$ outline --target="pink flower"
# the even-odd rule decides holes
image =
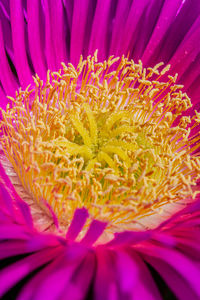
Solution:
[[[63,221],[59,214],[59,209],[46,199],[41,205],[45,203],[57,228],[53,233],[43,232],[33,218],[29,205],[19,196],[2,166],[0,167],[0,258],[2,265],[0,272],[0,297],[7,299],[28,300],[53,299],[125,299],[152,300],[172,298],[198,300],[200,296],[199,280],[200,276],[200,200],[193,190],[194,199],[188,204],[182,200],[178,211],[174,211],[158,225],[154,226],[148,216],[142,229],[126,227],[113,232],[113,237],[107,242],[103,238],[111,219],[103,220],[96,210],[91,212],[89,205],[82,206],[72,210],[73,214],[66,230],[60,227],[59,221]],[[47,0],[25,1],[6,1],[0,0],[0,93],[2,101],[1,107],[5,109],[8,102],[6,95],[14,97],[18,88],[26,89],[29,84],[36,92],[39,79],[35,79],[35,86],[32,76],[36,73],[45,81],[47,69],[59,72],[61,62],[78,64],[81,53],[84,58],[98,50],[99,61],[106,59],[111,55],[118,56],[126,55],[136,61],[141,60],[146,67],[152,66],[162,61],[166,64],[171,64],[170,75],[179,74],[178,82],[184,85],[184,89],[191,98],[193,106],[187,112],[187,116],[194,116],[194,112],[199,106],[200,19],[200,1],[180,0],[168,1],[148,0],[90,1]],[[58,139],[54,141],[57,149],[67,143],[68,151],[79,151],[89,146],[87,132],[82,129],[81,122],[77,123],[72,114],[69,119],[76,130],[81,132],[81,136],[84,142],[78,150],[74,144]],[[192,128],[191,133],[196,139],[191,140],[192,154],[197,160],[192,161],[192,176],[199,176],[198,156],[199,146],[199,126]],[[110,167],[114,160],[110,160],[103,144],[101,154],[92,154],[90,158],[95,163],[100,163]],[[83,104],[84,110],[79,112],[87,115],[91,125],[95,117],[89,106]],[[145,146],[148,141],[141,133],[136,146]],[[9,127],[3,127],[1,122],[3,147]],[[95,124],[87,127],[91,135],[95,139]],[[119,152],[123,161],[128,164],[127,152]],[[104,177],[114,183],[118,173]],[[166,112],[175,114],[183,103],[179,102],[179,106]],[[180,123],[180,117],[169,124],[171,128]],[[17,165],[16,153],[11,152],[10,156]],[[170,117],[163,113],[158,123]],[[147,165],[141,165],[144,169],[149,167],[151,160],[146,158]],[[59,105],[59,100],[54,107],[52,97],[51,107],[57,109]],[[25,99],[27,94],[23,94],[16,99]],[[144,86],[142,81],[138,96],[143,90]],[[80,82],[75,92],[81,91]],[[18,118],[12,128],[17,128]],[[180,147],[187,148],[187,142]],[[197,183],[196,191],[200,190]],[[28,175],[30,165],[26,170]],[[155,172],[159,174],[158,166]],[[37,181],[35,177],[30,182]],[[184,138],[181,136],[177,143]]]

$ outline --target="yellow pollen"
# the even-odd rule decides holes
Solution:
[[[197,129],[200,122],[200,114],[196,112],[195,117],[185,117],[180,115],[191,106],[190,100],[186,94],[181,91],[182,86],[175,84],[177,76],[173,77],[165,74],[169,69],[169,65],[159,70],[163,64],[159,64],[152,68],[144,68],[140,60],[137,65],[133,60],[129,60],[123,56],[119,59],[112,56],[102,63],[98,62],[96,52],[93,57],[89,57],[84,61],[82,57],[76,69],[72,64],[66,65],[62,62],[62,68],[57,72],[48,71],[46,84],[36,75],[34,79],[35,87],[29,87],[24,91],[19,90],[14,98],[10,98],[11,103],[2,114],[1,129],[2,133],[1,142],[6,155],[12,164],[24,187],[43,208],[44,199],[52,207],[60,222],[67,226],[70,222],[77,207],[86,207],[91,217],[107,221],[111,227],[116,228],[122,224],[126,226],[147,215],[155,214],[158,208],[162,209],[163,205],[195,197],[198,191],[194,189],[200,173],[200,158],[198,153],[200,136]],[[179,121],[174,121],[179,117]]]

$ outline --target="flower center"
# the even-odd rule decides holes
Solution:
[[[200,163],[199,156],[195,152],[198,148],[199,134],[196,128],[200,121],[200,116],[197,112],[192,118],[181,116],[182,112],[191,107],[191,103],[187,95],[181,92],[181,86],[175,84],[176,77],[165,75],[169,67],[159,71],[160,64],[152,68],[143,68],[141,62],[137,64],[123,57],[121,59],[111,57],[103,63],[98,62],[96,54],[83,62],[82,57],[76,69],[70,64],[62,64],[63,68],[57,72],[48,72],[45,85],[36,74],[34,90],[27,88],[24,92],[20,90],[15,99],[11,98],[12,105],[8,105],[6,112],[2,111],[3,119],[1,123],[3,134],[1,141],[6,155],[13,165],[24,187],[44,209],[46,201],[51,207],[62,224],[68,225],[77,207],[87,207],[91,217],[107,221],[113,227],[128,226],[143,216],[153,213],[165,204],[195,197],[196,193],[193,188],[200,174]],[[167,81],[160,80],[167,77]]]

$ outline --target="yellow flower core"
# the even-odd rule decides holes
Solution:
[[[24,91],[19,90],[15,98],[10,98],[12,103],[2,114],[1,128],[3,133],[1,140],[5,153],[12,164],[24,187],[40,205],[44,208],[44,199],[50,205],[61,223],[66,225],[70,222],[77,207],[86,207],[91,217],[108,221],[111,227],[125,226],[146,215],[152,214],[165,204],[185,199],[194,198],[197,192],[192,189],[200,175],[200,160],[198,154],[194,154],[199,146],[199,133],[195,127],[200,123],[200,114],[196,113],[193,117],[184,117],[180,115],[192,105],[187,95],[181,91],[182,86],[175,84],[177,76],[173,77],[165,74],[169,69],[169,65],[160,71],[161,63],[152,68],[143,68],[141,61],[137,64],[124,57],[119,58],[109,57],[108,61],[98,62],[96,53],[83,61],[82,56],[76,70],[70,62],[67,66],[62,62],[62,68],[57,72],[48,71],[46,84],[36,75],[34,79],[35,85],[33,89],[29,87]],[[172,125],[179,115],[179,120]]]

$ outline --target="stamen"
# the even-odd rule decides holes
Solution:
[[[44,199],[49,204],[62,224],[68,226],[76,208],[85,206],[88,210],[91,218],[97,217],[102,220],[109,222],[109,228],[115,230],[120,226],[128,228],[134,222],[145,216],[155,214],[161,211],[167,203],[188,201],[196,196],[197,192],[196,182],[200,177],[199,136],[200,113],[196,112],[193,117],[182,116],[185,110],[191,107],[191,102],[187,95],[181,91],[182,86],[176,84],[177,75],[168,77],[167,81],[162,81],[164,73],[166,78],[170,65],[159,70],[163,63],[158,64],[153,68],[143,68],[141,61],[137,64],[125,57],[109,57],[108,61],[98,63],[96,51],[95,55],[84,60],[82,55],[76,69],[72,64],[66,65],[62,62],[62,68],[56,72],[47,72],[46,84],[36,75],[34,79],[35,86],[32,90],[30,86],[24,91],[19,90],[14,98],[9,97],[11,104],[7,106],[6,111],[2,111],[1,129],[2,133],[1,142],[5,153],[12,164],[24,187],[42,208]],[[172,126],[177,117],[179,117],[178,126]]]

